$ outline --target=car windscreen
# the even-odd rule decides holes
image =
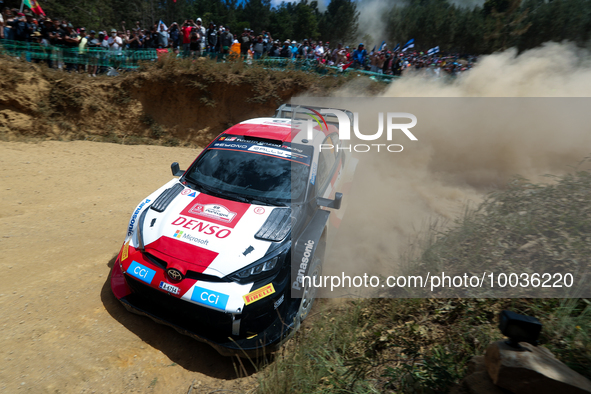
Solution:
[[[268,202],[287,203],[304,199],[309,171],[309,156],[293,152],[287,145],[280,147],[244,142],[223,142],[217,141],[209,148],[189,170],[185,178],[197,186],[201,186],[208,191],[214,191],[219,194],[227,194],[228,199],[235,195],[251,199],[262,199]]]

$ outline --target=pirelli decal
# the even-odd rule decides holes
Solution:
[[[257,289],[243,296],[244,301],[246,306],[257,301],[274,293],[276,293],[272,283]]]
[[[129,245],[130,241],[128,241],[123,247],[123,249],[121,255],[121,261],[123,261],[127,259],[128,257],[128,253]]]

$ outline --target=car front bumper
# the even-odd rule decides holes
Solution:
[[[259,357],[277,351],[286,340],[293,334],[294,322],[288,316],[295,316],[296,306],[294,302],[287,302],[280,308],[268,312],[269,308],[259,308],[255,311],[251,310],[249,318],[245,311],[244,322],[240,328],[241,335],[232,335],[232,329],[233,319],[232,314],[215,311],[177,298],[171,297],[122,273],[118,259],[112,268],[111,281],[112,291],[127,310],[136,314],[146,316],[158,323],[172,327],[178,332],[210,345],[221,354],[225,356]],[[257,316],[262,310],[267,310],[266,314]]]

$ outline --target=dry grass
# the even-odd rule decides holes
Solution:
[[[350,302],[346,308],[322,310],[324,316],[309,329],[298,334],[295,343],[273,364],[268,367],[261,378],[259,392],[267,394],[295,392],[300,393],[447,393],[465,374],[466,361],[473,355],[483,354],[488,344],[501,338],[497,320],[499,312],[505,309],[537,317],[543,325],[540,343],[550,349],[559,359],[584,376],[591,378],[591,300],[584,298],[557,299],[539,298],[502,299],[498,298],[431,298],[427,299],[374,299]],[[517,179],[505,190],[492,194],[477,210],[469,210],[446,231],[440,233],[435,226],[431,233],[424,236],[421,252],[416,258],[406,262],[408,268],[440,269],[442,261],[459,272],[471,268],[474,262],[502,266],[503,261],[511,261],[511,271],[535,267],[539,269],[577,269],[580,274],[588,269],[591,244],[591,172],[580,170],[589,162],[585,162],[572,173],[562,177],[554,177],[551,184],[532,184],[523,179]],[[534,240],[538,240],[524,251],[522,246]]]

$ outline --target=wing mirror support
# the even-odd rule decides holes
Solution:
[[[317,198],[317,203],[319,206],[323,206],[328,208],[339,209],[340,209],[342,201],[343,195],[342,193],[338,192],[334,194],[336,195],[334,200],[325,198],[321,198],[321,197]]]
[[[171,165],[171,169],[173,177],[174,176],[181,176],[186,171],[180,170],[179,163],[177,162],[173,162]]]

